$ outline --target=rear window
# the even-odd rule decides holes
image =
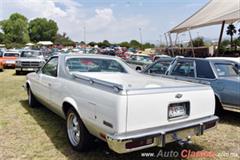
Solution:
[[[66,65],[67,69],[71,72],[75,71],[82,72],[121,72],[125,73],[126,72],[124,68],[123,68],[121,64],[114,60],[109,59],[105,59],[87,58],[69,58],[68,60],[67,58]]]
[[[225,77],[238,76],[238,70],[234,64],[220,63],[215,63],[214,65],[218,76],[221,77]]]
[[[4,57],[19,57],[19,54],[17,53],[4,53]]]

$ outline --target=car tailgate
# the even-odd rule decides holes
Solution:
[[[214,94],[212,90],[209,86],[200,85],[192,86],[186,86],[155,88],[148,89],[128,90],[127,93],[127,102],[128,100],[127,109],[127,122],[126,131],[132,131],[156,127],[163,125],[177,123],[213,115],[215,110],[215,101]],[[176,118],[169,118],[169,107],[176,106],[176,104],[187,104],[190,106],[186,107],[186,116],[180,116]]]

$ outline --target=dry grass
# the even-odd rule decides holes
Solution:
[[[74,159],[84,159],[88,160],[103,159],[152,159],[141,157],[141,153],[150,152],[157,154],[160,148],[153,148],[123,155],[119,155],[110,151],[105,143],[100,142],[96,142],[94,147],[89,153],[78,153],[72,150],[67,141],[65,130],[65,123],[66,122],[44,107],[40,107],[32,109],[28,107],[27,100],[27,95],[21,86],[24,84],[25,76],[16,76],[13,70],[5,70],[2,74],[0,71],[0,159]],[[229,157],[225,156],[215,158],[218,159],[240,159],[234,156],[237,154],[240,156],[240,114],[236,113],[226,112],[224,116],[222,117],[217,129],[210,131],[203,136],[193,138],[193,144],[183,147],[180,146],[175,143],[167,145],[163,150],[168,151],[173,150],[180,151],[185,148],[197,151],[203,150],[226,154],[231,152],[233,155]],[[164,158],[153,158],[156,159],[166,159]]]

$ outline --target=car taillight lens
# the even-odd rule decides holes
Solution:
[[[204,129],[208,129],[213,127],[216,126],[216,122],[212,122],[204,124]]]
[[[152,144],[153,142],[153,138],[149,138],[149,139],[135,140],[131,142],[126,143],[126,149],[130,149],[139,147]]]

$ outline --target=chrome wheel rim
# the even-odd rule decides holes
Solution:
[[[67,128],[68,136],[70,141],[73,146],[77,146],[79,144],[80,138],[80,129],[78,121],[78,118],[76,114],[75,113],[71,113],[68,115],[67,124]]]

